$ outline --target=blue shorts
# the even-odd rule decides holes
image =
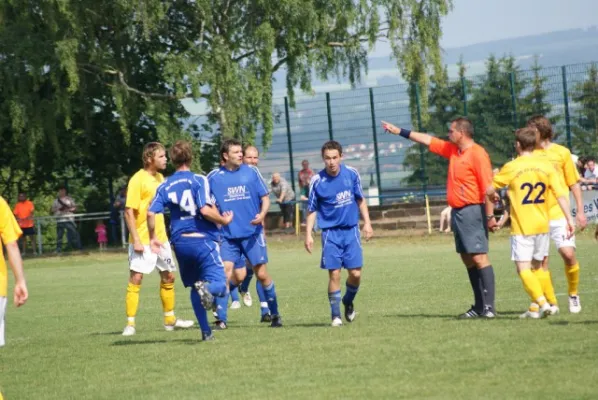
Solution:
[[[243,255],[249,262],[253,266],[264,264],[268,262],[266,243],[264,235],[263,232],[246,238],[228,239],[222,236],[221,247],[221,253],[223,261],[231,262],[236,265],[240,265],[240,259]]]
[[[246,266],[246,257],[243,255],[242,255],[235,261],[234,265],[234,269],[238,269],[245,268]]]
[[[349,228],[334,228],[322,230],[322,255],[320,268],[328,270],[334,270],[342,268],[351,269],[363,267],[363,257],[359,230],[357,226]]]
[[[175,253],[178,262],[181,279],[185,287],[192,287],[196,281],[221,282],[226,282],[225,274],[218,243],[208,239],[193,237],[182,237],[174,243]]]

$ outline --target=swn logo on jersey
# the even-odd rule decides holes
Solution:
[[[351,203],[353,199],[353,195],[351,191],[347,190],[346,190],[336,194],[336,203],[335,207],[339,207],[347,205]]]
[[[238,186],[228,187],[227,192],[227,196],[226,194],[224,202],[232,201],[249,199],[251,198],[250,194],[245,185],[242,185]]]

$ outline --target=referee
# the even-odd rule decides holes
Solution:
[[[382,120],[382,128],[391,133],[428,146],[430,151],[448,159],[449,163],[447,182],[447,201],[452,208],[451,217],[451,226],[454,233],[456,248],[467,270],[474,296],[474,305],[458,317],[463,319],[474,318],[495,318],[495,283],[494,272],[488,257],[488,229],[497,226],[493,213],[493,204],[486,200],[485,193],[486,189],[492,182],[492,169],[489,157],[485,149],[473,141],[474,132],[473,125],[467,118],[458,118],[452,121],[448,133],[449,141],[444,141],[430,135],[399,128]]]

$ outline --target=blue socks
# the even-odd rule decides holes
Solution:
[[[278,311],[278,307],[276,294],[275,289],[274,282],[272,281],[267,287],[263,287],[264,292],[266,296],[268,307],[274,317],[279,315]]]
[[[241,284],[239,288],[239,292],[245,293],[249,291],[249,286],[254,274],[253,269],[248,267],[247,269],[247,273],[245,278]]]
[[[230,293],[231,301],[240,301],[239,295],[239,291],[238,286],[234,285],[231,283],[229,283],[229,289]]]
[[[210,336],[212,332],[206,311],[201,302],[201,298],[196,290],[192,288],[190,292],[190,298],[192,306],[203,336],[204,337]]]
[[[346,290],[345,294],[342,299],[343,304],[348,305],[352,304],[354,299],[355,298],[359,288],[359,286],[354,286],[348,283],[346,283]]]
[[[339,317],[340,319],[341,314],[340,309],[341,295],[341,291],[339,290],[334,292],[329,292],[328,295],[329,300],[331,309],[331,315],[332,319]]]
[[[215,303],[216,307],[217,319],[226,323],[227,321],[228,296],[228,293],[226,293],[225,296],[217,297],[215,297]]]
[[[260,303],[261,315],[263,316],[269,314],[270,312],[266,295],[263,286],[259,280],[256,280],[256,289]]]

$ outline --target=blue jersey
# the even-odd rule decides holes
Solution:
[[[158,188],[155,197],[150,206],[149,211],[156,213],[163,213],[165,208],[170,209],[171,233],[171,238],[173,242],[177,241],[183,233],[202,233],[206,238],[217,241],[219,240],[219,232],[217,226],[212,222],[207,220],[200,214],[199,209],[207,205],[209,206],[213,205],[210,193],[210,187],[207,178],[202,175],[195,174],[189,171],[178,171],[163,182]]]
[[[316,211],[318,225],[321,229],[340,228],[350,228],[359,224],[359,209],[356,200],[364,198],[363,191],[359,174],[356,169],[340,164],[340,173],[336,176],[330,176],[325,169],[312,177],[310,184],[310,191],[308,203],[308,210],[312,212]]]
[[[262,231],[262,225],[254,225],[250,223],[261,210],[261,198],[268,195],[269,191],[262,177],[257,168],[242,164],[239,169],[232,171],[222,167],[212,171],[208,176],[213,199],[221,212],[232,211],[234,215],[232,222],[221,230],[222,236],[228,239],[246,238],[258,234]]]

